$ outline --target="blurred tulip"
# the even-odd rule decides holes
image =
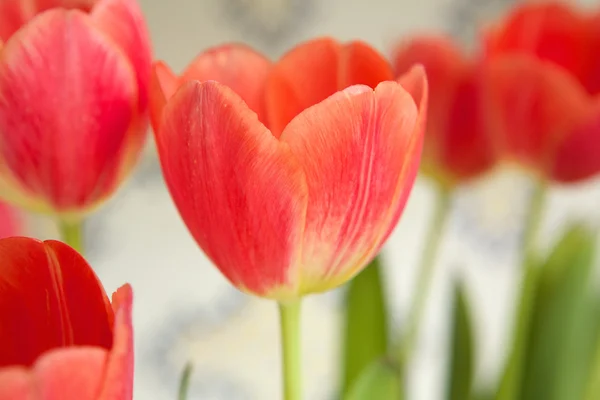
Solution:
[[[178,210],[194,238],[227,279],[241,290],[260,296],[280,300],[294,299],[304,294],[324,291],[340,285],[358,273],[377,253],[398,221],[414,181],[420,158],[427,100],[427,85],[424,71],[417,66],[397,82],[383,82],[374,89],[362,85],[352,86],[303,111],[287,125],[280,135],[270,131],[258,120],[256,115],[233,90],[216,82],[189,82],[180,87],[163,110],[161,127],[155,135],[164,176]]]
[[[488,69],[493,113],[491,122],[497,129],[495,136],[504,138],[504,145],[509,157],[547,178],[562,182],[573,182],[591,177],[600,171],[600,55],[597,50],[600,40],[600,29],[597,25],[599,17],[579,13],[566,3],[526,3],[514,9],[505,19],[484,34],[484,48]]]
[[[20,219],[18,215],[16,210],[4,203],[0,202],[0,239],[8,237],[17,235],[20,230]]]
[[[113,193],[137,160],[146,136],[147,126],[148,90],[151,68],[151,52],[148,34],[142,14],[135,0],[100,0],[96,2],[68,0],[3,0],[0,4],[0,191],[6,199],[34,211],[57,214],[65,219],[78,217],[96,207]]]
[[[90,267],[80,255],[63,243],[55,241],[43,242],[28,238],[14,237],[0,240],[0,321],[0,399],[63,400],[132,400],[133,368],[133,337],[131,316],[132,294],[130,285],[123,285],[113,296],[111,305],[101,284]]]
[[[367,44],[359,41],[342,44],[330,38],[320,38],[299,44],[275,63],[247,46],[239,44],[228,44],[208,49],[195,58],[179,77],[162,61],[155,62],[151,91],[152,100],[151,117],[154,131],[158,130],[162,111],[167,101],[181,85],[190,80],[204,81],[215,80],[234,90],[258,116],[259,120],[268,127],[276,136],[280,135],[284,127],[301,111],[323,100],[338,91],[355,84],[364,84],[373,88],[380,82],[394,79],[391,67],[384,58]]]
[[[479,176],[492,168],[497,160],[498,150],[495,146],[488,127],[485,113],[485,87],[481,71],[475,60],[469,60],[453,42],[443,36],[423,36],[412,39],[401,44],[396,48],[392,60],[397,74],[402,74],[412,65],[419,63],[425,67],[430,88],[427,131],[425,138],[421,168],[423,172],[447,186]]]

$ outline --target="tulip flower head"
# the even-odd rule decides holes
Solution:
[[[190,81],[182,85],[167,103],[162,112],[160,128],[155,133],[162,169],[168,188],[181,216],[195,240],[228,280],[243,291],[278,300],[293,299],[305,294],[324,291],[340,285],[358,273],[376,255],[398,221],[414,181],[420,158],[427,100],[427,83],[423,68],[415,67],[397,82],[389,81],[378,84],[375,89],[365,85],[351,86],[302,111],[289,122],[281,132],[269,130],[258,118],[257,114],[230,88],[214,81]]]
[[[561,182],[572,182],[589,178],[600,172],[600,77],[599,72],[600,54],[597,50],[600,43],[599,16],[579,12],[568,4],[555,2],[543,3],[526,3],[517,7],[504,19],[488,30],[483,38],[490,83],[493,115],[492,125],[498,128],[497,135],[504,138],[506,153],[513,159],[545,178]]]
[[[9,201],[35,211],[57,214],[65,218],[73,218],[90,211],[111,195],[131,169],[143,146],[147,128],[148,90],[151,68],[151,54],[148,35],[141,12],[135,0],[116,0],[82,1],[68,0],[26,1],[6,0],[0,3],[0,195]]]
[[[431,36],[420,36],[402,43],[394,50],[393,63],[397,74],[402,74],[412,65],[419,63],[423,65],[427,73],[430,90],[429,97],[428,124],[425,138],[421,170],[427,175],[432,177],[445,186],[450,186],[454,184],[478,177],[487,172],[496,164],[498,152],[487,125],[486,109],[485,82],[476,61],[468,59],[457,46],[445,37]]]
[[[43,242],[28,238],[13,237],[0,240],[0,321],[0,399],[63,400],[131,400],[133,380],[133,341],[131,319],[132,293],[129,284],[122,287],[112,296],[112,304],[91,268],[79,254],[65,244],[55,241]]]

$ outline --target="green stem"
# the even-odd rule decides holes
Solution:
[[[64,242],[81,254],[83,254],[84,249],[83,247],[82,222],[73,222],[59,221],[59,227],[62,239],[63,243]]]
[[[191,375],[193,368],[192,362],[188,362],[185,367],[181,377],[178,394],[178,400],[186,400],[188,396],[188,392],[191,378]]]
[[[529,213],[526,220],[522,245],[522,252],[523,262],[526,267],[534,264],[531,262],[536,256],[536,242],[538,233],[542,220],[547,191],[547,185],[546,181],[542,179],[538,179],[535,183],[534,191],[531,198],[529,208]]]
[[[400,343],[399,356],[399,363],[402,370],[409,360],[416,341],[424,314],[426,302],[434,273],[436,257],[440,246],[445,224],[449,215],[450,205],[450,197],[451,191],[443,186],[440,190],[432,221],[428,232],[425,246],[418,272],[417,284],[413,301],[409,314],[407,327]]]
[[[284,400],[301,400],[302,396],[301,363],[301,353],[300,349],[301,335],[300,325],[301,309],[301,300],[297,300],[290,302],[279,302],[281,332],[284,388]]]

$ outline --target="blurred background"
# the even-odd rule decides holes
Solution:
[[[195,363],[189,400],[254,400],[277,399],[280,395],[280,360],[278,318],[276,304],[243,295],[230,286],[212,266],[185,230],[164,185],[152,140],[134,176],[104,208],[85,223],[87,257],[110,293],[127,280],[133,285],[136,352],[135,400],[174,400],[182,368],[189,358]],[[363,39],[388,55],[395,42],[408,35],[426,32],[446,32],[459,40],[467,49],[473,44],[477,29],[518,0],[212,0],[139,0],[145,13],[154,43],[155,56],[180,71],[203,49],[226,42],[245,42],[275,59],[298,42],[322,35],[331,35],[342,40]],[[409,399],[441,400],[447,360],[446,347],[451,276],[459,274],[467,280],[477,323],[477,386],[497,374],[507,345],[512,310],[518,288],[517,254],[523,217],[530,194],[530,182],[516,171],[504,169],[489,179],[460,189],[453,198],[453,209],[438,262],[437,273],[410,376]],[[303,318],[304,368],[307,400],[332,400],[339,377],[341,289],[330,294],[310,297],[305,303]],[[402,325],[414,286],[415,270],[432,209],[433,195],[429,182],[419,178],[400,223],[384,251],[386,282],[396,326]],[[600,221],[600,179],[583,184],[552,190],[542,236],[545,244],[554,240],[567,217],[584,219],[594,226]],[[52,221],[33,216],[27,223],[30,233],[42,238],[58,238]],[[595,4],[592,0],[579,3]]]

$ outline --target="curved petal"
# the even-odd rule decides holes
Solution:
[[[113,342],[113,346],[109,353],[108,358],[107,365],[103,375],[102,389],[99,396],[94,400],[132,399],[133,391],[134,355],[133,337],[132,314],[133,293],[130,285],[126,284],[118,289],[112,296],[112,305],[115,316]]]
[[[289,272],[299,261],[300,245],[306,200],[306,189],[303,173],[286,146],[278,142],[236,93],[225,86],[213,81],[202,82],[190,81],[183,85],[165,107],[161,128],[156,136],[156,140],[164,177],[179,212],[191,233],[200,246],[227,278],[240,289],[267,297],[279,298],[291,294],[297,284]]]
[[[8,237],[17,235],[20,230],[21,221],[17,210],[7,204],[0,202],[0,239]]]
[[[374,91],[366,86],[352,86],[299,114],[284,130],[280,140],[289,145],[305,172],[309,195],[306,224],[302,249],[302,269],[295,272],[301,276],[303,293],[317,292],[337,286],[359,272],[377,252],[398,215],[398,210],[414,180],[421,148],[422,134],[418,128],[418,110],[411,95],[396,82],[383,82]]]
[[[31,365],[36,358],[49,349],[70,345],[93,345],[109,349],[112,345],[112,331],[113,317],[107,297],[99,281],[92,270],[82,257],[69,247],[61,242],[51,241],[42,242],[32,239],[20,237],[0,239],[0,319],[4,322],[0,326],[0,339],[3,349],[0,358],[0,366],[15,365]]]
[[[583,122],[567,135],[565,139],[558,146],[551,175],[554,180],[567,183],[579,181],[590,178],[600,173],[600,134],[600,99],[597,99],[595,105],[591,107],[589,116],[585,118]]]
[[[495,126],[499,130],[494,134],[503,142],[502,147],[508,156],[529,166],[544,174],[551,168],[556,147],[583,119],[588,111],[589,100],[585,91],[575,79],[561,68],[549,63],[541,62],[531,57],[515,55],[496,58],[487,65],[488,82],[493,110],[491,126]]]
[[[577,77],[581,77],[586,67],[590,50],[588,46],[588,26],[583,16],[578,14],[570,5],[564,2],[526,2],[514,8],[505,20],[488,33],[485,38],[485,50],[488,55],[495,55],[510,52],[516,52],[534,55],[545,61],[549,61],[566,69]]]
[[[150,118],[152,126],[154,132],[157,132],[160,126],[161,116],[168,99],[170,99],[176,91],[179,85],[179,79],[172,71],[167,64],[161,61],[158,61],[153,64],[153,71],[150,86]]]
[[[201,81],[214,80],[219,82],[230,88],[244,100],[250,109],[257,113],[260,121],[266,123],[264,99],[264,90],[266,78],[272,64],[265,56],[242,44],[228,44],[215,47],[203,52],[191,62],[182,75],[182,81],[195,80]]]
[[[344,45],[330,38],[319,38],[302,44],[296,47],[283,56],[274,66],[267,81],[266,92],[267,112],[269,120],[269,127],[275,136],[279,136],[287,124],[298,114],[305,109],[320,102],[336,92],[354,84],[364,84],[374,88],[379,82],[393,79],[393,73],[391,67],[383,57],[368,45],[362,42],[356,41]]]
[[[0,161],[6,169],[4,173],[14,177],[29,196],[43,199],[50,209],[67,212],[92,206],[114,188],[128,131],[134,117],[134,103],[136,99],[135,76],[130,64],[101,33],[91,26],[88,17],[80,11],[68,11],[56,9],[46,12],[35,19],[7,42],[0,56]]]

